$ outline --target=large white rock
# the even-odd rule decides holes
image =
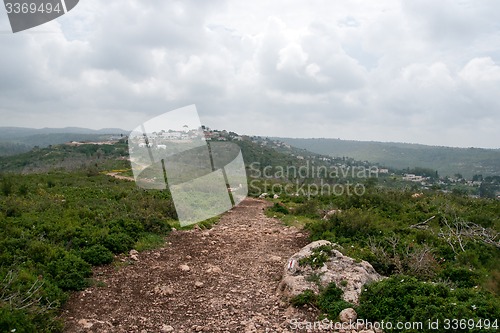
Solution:
[[[298,252],[289,258],[282,280],[278,287],[278,294],[286,299],[290,299],[308,289],[319,292],[317,281],[324,287],[333,282],[344,291],[343,298],[346,301],[354,304],[358,304],[359,296],[365,284],[383,279],[367,261],[357,261],[354,259],[343,255],[340,251],[333,249],[329,259],[321,267],[314,269],[309,264],[299,265],[299,261],[303,258],[310,257],[314,249],[325,244],[335,249],[336,245],[326,240],[320,240],[309,244],[304,247]]]

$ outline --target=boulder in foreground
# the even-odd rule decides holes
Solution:
[[[288,300],[296,296],[309,289],[319,294],[320,287],[326,287],[333,281],[339,289],[343,289],[343,299],[348,302],[354,304],[358,304],[359,296],[365,284],[378,281],[384,278],[375,271],[371,264],[365,261],[358,261],[352,258],[345,256],[339,251],[335,249],[337,245],[325,240],[320,240],[309,244],[289,258],[281,281],[278,287],[278,294]]]

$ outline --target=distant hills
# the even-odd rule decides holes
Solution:
[[[402,169],[419,167],[437,170],[441,176],[452,176],[458,173],[470,179],[474,174],[481,174],[485,176],[500,175],[500,149],[462,148],[431,146],[416,144],[357,141],[324,138],[320,139],[313,138],[309,139],[297,138],[275,138],[293,146],[317,153],[337,157],[347,156],[355,159],[379,164],[391,168]]]
[[[46,128],[38,129],[19,127],[0,127],[0,156],[13,155],[26,152],[36,146],[41,147],[73,141],[96,141],[105,140],[111,136],[122,135],[128,135],[129,131],[116,128],[109,128],[97,130],[76,127],[56,128]]]
[[[332,139],[272,138],[290,145],[290,150],[283,147],[273,147],[287,155],[308,155],[301,148],[313,153],[335,157],[347,157],[357,161],[365,161],[398,170],[419,168],[426,168],[438,171],[440,176],[453,176],[458,173],[469,179],[474,175],[479,174],[485,176],[500,176],[500,149],[463,148],[441,147],[416,144],[357,141]],[[122,135],[128,135],[130,131],[117,128],[107,128],[98,130],[76,127],[38,129],[19,127],[0,127],[0,156],[14,155],[29,151],[36,146],[41,148],[72,141],[101,141]],[[246,149],[248,154],[263,162],[267,160],[276,160],[277,156],[273,156],[271,150],[267,150],[267,155],[261,148],[258,158],[251,149]],[[253,137],[257,140],[266,139]],[[277,160],[282,160],[282,156]]]
[[[48,134],[61,134],[65,133],[76,134],[118,134],[122,133],[127,135],[130,131],[125,130],[117,128],[107,128],[96,130],[85,128],[76,127],[54,128],[43,128],[39,129],[20,127],[0,127],[0,140],[18,138],[22,138],[31,136],[35,135]]]

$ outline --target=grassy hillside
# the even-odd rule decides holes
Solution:
[[[410,191],[380,189],[371,187],[362,196],[350,195],[319,196],[309,199],[293,196],[281,196],[269,210],[269,215],[279,217],[286,223],[294,224],[305,223],[312,240],[326,239],[335,244],[335,249],[357,260],[366,260],[381,274],[390,278],[366,286],[361,294],[359,305],[355,307],[360,317],[372,322],[411,322],[442,321],[451,318],[464,321],[471,320],[476,324],[452,332],[487,332],[478,323],[488,322],[492,331],[498,329],[500,314],[500,200],[476,199],[433,191],[427,191],[416,196]],[[321,286],[319,295],[305,292],[294,300],[297,306],[308,304],[320,309],[330,319],[335,320],[340,311],[347,306],[339,297],[343,292],[343,285]],[[330,248],[312,254],[306,262],[312,265],[317,261],[321,267]],[[396,330],[390,332],[433,332],[428,326],[412,330]],[[320,281],[321,271],[317,271],[305,279]]]
[[[74,171],[78,170],[95,171],[108,169],[125,168],[129,168],[129,163],[124,160],[128,153],[128,145],[123,142],[112,145],[107,145],[87,144],[79,146],[61,145],[56,145],[44,148],[34,148],[27,152],[10,156],[0,156],[0,172],[31,173],[39,173],[59,169],[59,170]]]
[[[83,289],[97,281],[92,279],[91,265],[99,265],[113,262],[114,256],[134,248],[141,250],[162,243],[162,237],[175,222],[176,214],[168,191],[145,191],[136,187],[134,183],[117,179],[101,174],[90,175],[83,172],[53,172],[27,175],[11,174],[0,174],[0,332],[59,332],[62,324],[56,320],[57,313],[71,291]]]
[[[12,127],[0,127],[0,156],[5,156],[17,154],[28,151],[35,146],[42,148],[52,145],[60,144],[72,141],[91,141],[93,142],[109,140],[111,136],[127,135],[129,132],[119,129],[108,129],[94,130],[74,127],[70,128],[47,128],[39,129]]]
[[[398,169],[421,167],[437,170],[441,176],[452,175],[459,173],[468,178],[476,174],[489,175],[500,175],[500,150],[472,148],[462,148],[440,147],[413,144],[395,143],[367,142],[332,139],[312,139],[290,138],[280,138],[280,140],[294,146],[318,153],[333,156],[348,156],[357,160],[368,161]]]

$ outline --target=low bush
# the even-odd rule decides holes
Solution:
[[[347,308],[353,308],[354,305],[342,299],[343,291],[333,282],[324,288],[320,288],[320,293],[316,294],[311,290],[307,290],[296,296],[291,299],[291,304],[297,307],[308,305],[316,307],[331,320],[336,320],[341,311]]]
[[[319,217],[318,213],[319,213],[318,207],[318,203],[314,200],[309,200],[297,206],[294,211],[295,214],[310,217]]]
[[[273,212],[285,214],[286,215],[290,213],[290,212],[287,207],[283,204],[279,203],[275,203],[269,210]]]
[[[290,301],[291,304],[297,307],[303,306],[306,305],[315,305],[317,300],[317,296],[313,291],[308,289],[309,290],[306,290],[300,294],[293,297]]]
[[[332,281],[319,295],[317,301],[317,305],[320,310],[331,320],[337,319],[341,311],[347,308],[353,308],[354,305],[342,299],[343,291],[339,288]]]
[[[90,264],[95,266],[107,264],[112,262],[114,258],[113,253],[109,249],[102,245],[97,244],[87,248],[83,249],[80,253],[80,257]]]
[[[452,282],[455,285],[460,288],[470,288],[474,287],[478,285],[480,280],[480,274],[472,270],[460,267],[456,268],[457,267],[452,267],[443,270],[439,275],[442,279]]]
[[[48,264],[47,268],[52,277],[58,287],[65,291],[74,290],[80,290],[85,289],[88,285],[88,278],[92,275],[91,266],[81,258],[72,253],[64,253],[60,258]]]
[[[145,231],[154,233],[159,234],[165,234],[171,231],[171,226],[166,220],[159,217],[149,217],[145,219],[141,221],[141,222],[144,227]]]
[[[105,247],[115,254],[118,254],[126,252],[133,248],[135,243],[134,239],[127,234],[122,232],[119,232],[110,234],[104,239],[103,243]]]
[[[400,275],[392,277],[366,286],[359,299],[358,316],[371,322],[378,321],[390,322],[394,324],[398,322],[424,322],[423,328],[416,330],[393,330],[393,332],[432,332],[436,331],[428,327],[428,322],[438,320],[443,324],[446,319],[472,320],[476,323],[487,321],[494,322],[500,318],[500,305],[497,299],[491,294],[487,292],[482,292],[476,289],[460,288],[455,289],[441,283],[430,283],[420,281],[413,277]],[[479,327],[468,329],[467,332],[484,332]]]

